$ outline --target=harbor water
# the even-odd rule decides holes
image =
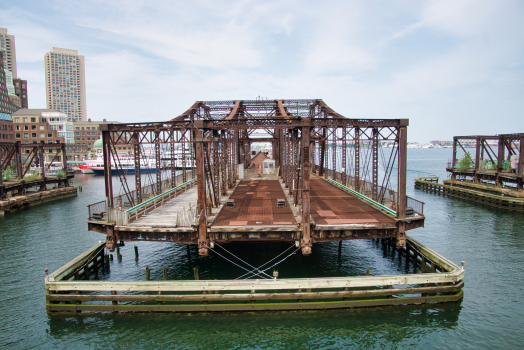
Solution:
[[[205,315],[165,314],[47,315],[45,305],[44,282],[45,270],[54,271],[105,237],[101,234],[87,231],[87,205],[104,199],[103,176],[76,174],[72,184],[83,187],[76,197],[68,198],[17,211],[0,218],[0,349],[209,349],[339,349],[343,348],[374,349],[420,348],[431,349],[490,349],[495,348],[516,349],[522,347],[524,323],[524,266],[522,259],[524,244],[524,214],[509,212],[414,189],[414,179],[419,176],[439,176],[441,180],[447,177],[445,167],[452,154],[452,149],[408,149],[408,195],[424,202],[425,228],[408,231],[409,235],[456,263],[466,262],[465,293],[463,301],[458,303],[389,307],[347,310],[302,312],[209,314]],[[245,271],[213,253],[206,257],[199,257],[194,246],[189,257],[185,246],[158,242],[129,242],[121,250],[123,262],[113,261],[110,273],[99,273],[98,278],[114,280],[143,280],[145,265],[151,267],[151,279],[162,279],[162,267],[168,267],[168,279],[193,279],[193,268],[198,267],[201,279],[229,279],[241,276]],[[363,275],[369,267],[371,275],[410,273],[400,262],[383,254],[370,240],[344,241],[339,255],[338,242],[313,245],[313,255],[305,257],[298,252],[278,265],[279,277],[321,277]],[[229,244],[224,247],[253,266],[263,264],[289,247],[285,243],[260,244]],[[141,254],[137,262],[134,257],[135,244]]]

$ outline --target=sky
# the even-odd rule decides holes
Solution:
[[[454,136],[524,132],[524,0],[494,0],[411,1],[403,0],[379,1],[324,0],[320,1],[277,0],[251,1],[194,0],[190,1],[168,0],[77,1],[71,0],[10,1],[0,0],[0,26],[15,36],[18,76],[28,81],[29,108],[45,108],[44,55],[54,47],[74,49],[85,57],[88,119],[130,122],[165,121],[180,115],[196,101],[252,99],[259,97],[270,99],[323,99],[331,108],[349,118],[409,119],[408,141],[450,140]]]

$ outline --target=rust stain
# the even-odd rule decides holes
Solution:
[[[257,226],[280,225],[297,225],[296,221],[289,205],[286,200],[286,207],[277,207],[277,199],[285,198],[285,194],[278,180],[268,180],[264,181],[242,181],[229,198],[234,199],[235,207],[224,207],[211,226]]]
[[[311,191],[311,215],[316,224],[322,225],[329,224],[395,224],[395,220],[391,218],[372,206],[358,199],[330,184],[320,179],[310,179]]]

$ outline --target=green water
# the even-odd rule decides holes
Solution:
[[[427,216],[425,228],[409,231],[410,235],[456,263],[466,260],[465,298],[461,303],[296,313],[260,313],[205,315],[144,314],[134,315],[73,316],[47,315],[45,308],[44,285],[44,269],[55,270],[106,236],[86,230],[87,204],[103,199],[103,178],[90,175],[77,175],[73,183],[84,188],[78,197],[56,201],[13,213],[0,219],[0,235],[2,246],[0,257],[0,348],[13,349],[40,348],[59,349],[125,348],[132,349],[170,348],[179,349],[252,349],[429,348],[507,348],[521,348],[524,313],[523,292],[524,268],[522,263],[524,215],[487,207],[413,189],[413,179],[419,175],[435,175],[445,178],[445,166],[451,155],[451,150],[427,149],[423,150],[409,149],[408,194],[426,203],[424,210]],[[207,257],[198,257],[193,246],[189,260],[185,247],[167,243],[137,242],[141,258],[135,263],[133,245],[129,243],[121,250],[123,262],[113,261],[110,274],[100,272],[98,279],[144,279],[145,264],[151,266],[151,279],[161,279],[161,268],[167,266],[170,279],[193,279],[192,267],[198,267],[202,279],[235,278],[243,274],[242,270],[214,254]],[[368,267],[373,275],[412,272],[396,259],[387,256],[369,240],[345,241],[339,256],[337,243],[315,244],[312,256],[304,257],[297,252],[277,267],[280,277],[314,277],[364,274]],[[288,244],[244,244],[226,245],[227,249],[254,265],[265,262],[286,249]]]

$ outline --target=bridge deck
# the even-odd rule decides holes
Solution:
[[[250,226],[291,225],[298,225],[279,181],[277,180],[253,180],[242,180],[229,198],[234,200],[234,206],[224,206],[213,222],[212,226]],[[285,207],[277,207],[277,199],[282,199],[286,202]]]
[[[177,217],[181,217],[183,209],[191,204],[194,208],[197,201],[197,187],[193,187],[161,206],[136,220],[128,225],[129,226],[165,227],[177,227]]]
[[[359,224],[382,225],[395,225],[395,219],[383,213],[382,211],[367,203],[321,179],[312,178],[310,181],[311,209],[311,215],[316,225],[338,225]]]

